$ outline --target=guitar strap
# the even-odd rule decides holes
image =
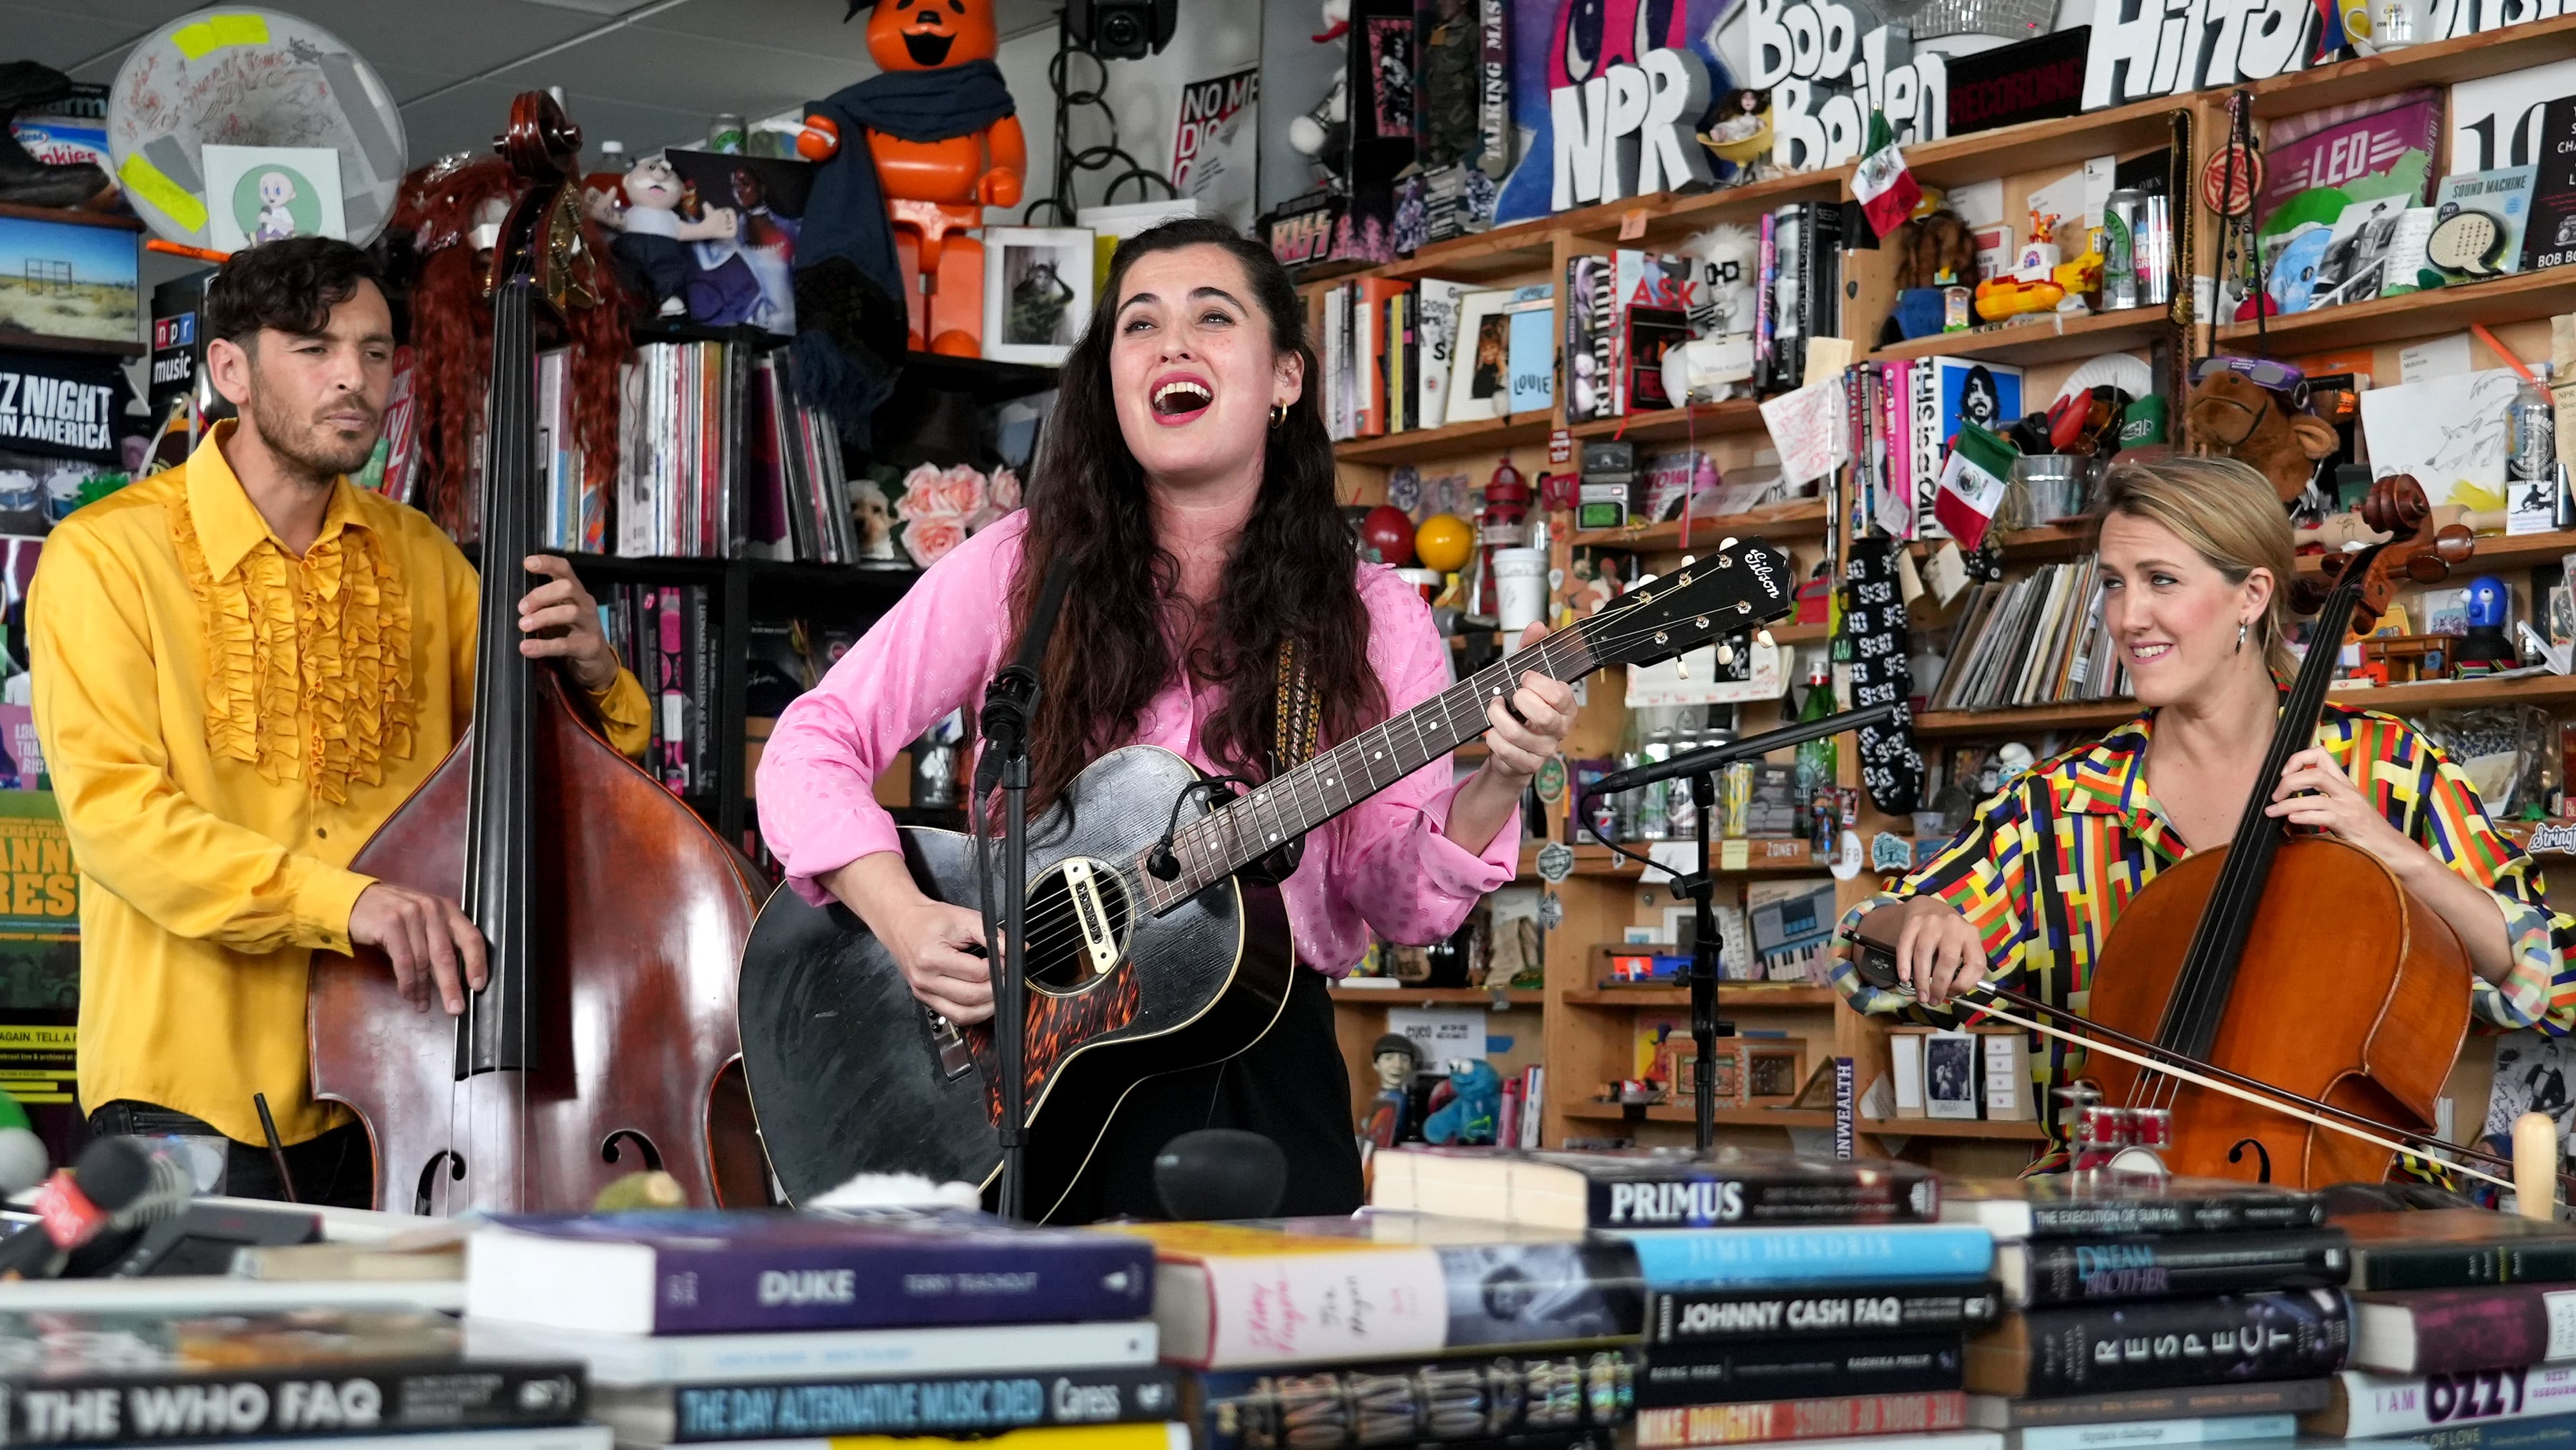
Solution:
[[[1280,644],[1277,663],[1274,739],[1269,776],[1273,781],[1305,764],[1315,756],[1319,745],[1321,713],[1310,671],[1291,639]],[[1302,857],[1303,837],[1270,852],[1240,874],[1274,886],[1293,873]]]

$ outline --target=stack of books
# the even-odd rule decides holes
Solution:
[[[2330,1383],[2327,1403],[2301,1420],[2308,1432],[2363,1438],[2398,1436],[2438,1444],[2445,1450],[2563,1450],[2576,1446],[2576,1275],[2576,1226],[2471,1209],[2355,1215],[2337,1221],[2352,1243],[2353,1365]]]
[[[1995,1322],[2000,1303],[1989,1277],[1994,1241],[1981,1226],[1939,1224],[1939,1185],[1930,1170],[1904,1164],[1839,1162],[1725,1148],[1703,1158],[1677,1153],[1482,1153],[1418,1148],[1379,1154],[1372,1199],[1385,1208],[1508,1221],[1464,1225],[1461,1231],[1557,1233],[1633,1273],[1639,1306],[1633,1385],[1635,1450],[1664,1450],[1786,1440],[1934,1450],[1999,1450],[2002,1436],[1968,1429],[1963,1385],[1966,1336]]]
[[[1991,1230],[2006,1311],[1995,1328],[1970,1340],[1966,1359],[1970,1421],[2006,1433],[2017,1450],[2094,1450],[2103,1447],[2284,1439],[2297,1433],[2298,1417],[2326,1409],[2352,1344],[2344,1286],[2355,1257],[2343,1231],[2327,1225],[2319,1196],[2248,1183],[2091,1172],[2016,1180],[1953,1180],[1945,1185],[1944,1219]]]
[[[455,1320],[427,1310],[299,1310],[249,1313],[46,1312],[0,1313],[0,1441],[17,1448],[269,1444],[300,1450],[610,1450],[611,1431],[586,1421],[589,1409],[585,1370],[561,1353],[539,1350],[468,1358]]]
[[[468,1240],[465,1339],[475,1354],[547,1353],[579,1363],[591,1383],[591,1410],[625,1447],[787,1441],[823,1450],[837,1437],[904,1436],[923,1450],[1007,1434],[1015,1450],[1187,1450],[1174,1373],[1157,1365],[1153,1250],[1125,1232],[1020,1228],[968,1210],[884,1209],[799,1214],[700,1212],[498,1217]]]

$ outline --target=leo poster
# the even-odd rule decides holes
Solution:
[[[1257,208],[1258,70],[1249,68],[1230,75],[1187,85],[1181,94],[1170,181],[1178,195],[1200,201],[1200,214],[1221,217],[1239,230],[1250,231]]]

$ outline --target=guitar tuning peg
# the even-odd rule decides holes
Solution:
[[[1766,628],[1756,632],[1754,637],[1756,642],[1764,648],[1776,648],[1776,641],[1771,632]]]
[[[1715,656],[1720,663],[1733,664],[1735,657],[1735,649],[1731,643],[1722,643],[1716,647]]]
[[[1721,539],[1718,547],[1721,551],[1730,550],[1736,547],[1738,541],[1733,535]]]
[[[1688,679],[1687,656],[1676,656],[1674,663],[1676,678],[1683,679]]]

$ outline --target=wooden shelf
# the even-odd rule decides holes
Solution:
[[[1554,426],[1552,412],[1534,410],[1501,418],[1469,420],[1432,429],[1417,429],[1335,443],[1336,459],[1342,463],[1397,464],[1488,450],[1499,450],[1546,440]]]
[[[2172,113],[2191,108],[2195,95],[2147,100],[2074,117],[2030,122],[1906,147],[1903,153],[1909,172],[1924,184],[1946,186],[1989,179],[2003,175],[2079,165],[2092,157],[2150,151],[2170,144]]]
[[[1576,236],[1597,243],[1648,249],[1668,248],[1714,224],[1729,221],[1757,225],[1763,212],[1794,202],[1845,199],[1852,166],[1846,165],[1688,195],[1671,194],[1594,209],[1611,214],[1604,223],[1575,227]],[[1617,237],[1627,212],[1643,204],[1650,212],[1644,236],[1622,242]]]
[[[2539,675],[2499,679],[2441,680],[2381,687],[2338,685],[2329,694],[2335,702],[2358,708],[2400,714],[2418,709],[2516,703],[2563,704],[2576,701],[2576,677]],[[1973,738],[2054,730],[2107,728],[2135,716],[2140,707],[2131,699],[1977,711],[1926,712],[1915,717],[1914,734],[1919,738]]]
[[[1390,988],[1351,987],[1337,983],[1331,990],[1334,1000],[1341,1005],[1379,1006],[1395,1005],[1453,1004],[1492,1005],[1497,997],[1512,1006],[1541,1005],[1546,993],[1535,989],[1394,987]]]
[[[2505,30],[2429,43],[2280,76],[2252,84],[2255,116],[2270,118],[2391,95],[2413,87],[2445,85],[2531,68],[2576,55],[2576,14],[2514,25]]]
[[[1937,356],[1951,356],[2008,362],[2019,365],[2092,357],[2134,346],[2144,346],[2174,326],[2165,312],[2147,308],[2133,308],[2107,313],[2074,315],[2053,313],[1959,332],[1947,332],[1900,343],[1869,353],[1868,362]]]
[[[1560,218],[1546,217],[1454,238],[1420,248],[1413,256],[1371,269],[1374,275],[1393,278],[1435,275],[1456,280],[1485,282],[1527,272],[1548,270],[1553,259],[1554,235],[1563,228]]]
[[[1686,409],[1667,409],[1574,423],[1568,431],[1576,439],[1621,438],[1634,443],[1679,442],[1766,430],[1757,402],[1750,399],[1731,399]]]
[[[2477,537],[2472,557],[2452,569],[2454,577],[2469,577],[2488,570],[2521,568],[2558,564],[2563,555],[2576,551],[2576,531],[2556,531],[2516,536],[2488,535]],[[2295,568],[2302,574],[2321,574],[2325,553],[2298,555]]]
[[[1587,841],[1575,845],[1576,864],[1572,874],[1576,877],[1640,879],[1645,867],[1598,844]],[[1746,867],[1734,869],[1719,867],[1718,875],[1811,874],[1825,871],[1825,866],[1803,849],[1797,855],[1776,860],[1753,859]],[[1517,880],[1538,880],[1535,861],[1539,845],[1525,842]],[[1645,854],[1655,842],[1624,842],[1629,848]],[[1767,840],[1756,845],[1773,844]]]
[[[1768,627],[1775,645],[1827,642],[1832,637],[1832,627],[1828,622],[1808,623],[1796,623],[1778,624]]]
[[[1800,500],[1739,514],[1692,519],[1692,547],[1715,548],[1723,538],[1751,535],[1774,539],[1824,533],[1827,525],[1826,506],[1821,499]],[[1568,538],[1576,546],[1604,546],[1648,551],[1681,549],[1680,520],[1614,529],[1575,530]]]
[[[1834,1116],[1830,1110],[1759,1107],[1719,1107],[1712,1118],[1720,1126],[1794,1128],[1832,1128]],[[1633,1110],[1626,1105],[1585,1101],[1566,1104],[1562,1110],[1566,1117],[1599,1121],[1627,1121],[1632,1111],[1639,1111],[1646,1121],[1695,1123],[1695,1112],[1688,1102],[1667,1102]]]
[[[2261,350],[2276,356],[2292,356],[2464,330],[2474,323],[2493,325],[2546,318],[2576,309],[2576,267],[2562,267],[2264,319],[2261,339],[2253,321],[2227,323],[2217,330],[2220,345],[2239,354]]]
[[[2098,515],[2087,515],[2026,529],[1999,532],[1996,538],[1997,546],[2006,558],[2014,561],[2068,558],[2093,551],[2100,522]]]
[[[1859,1133],[1891,1137],[1904,1136],[1999,1140],[2044,1141],[2049,1136],[2045,1127],[2036,1121],[2019,1121],[1893,1118],[1862,1118],[1855,1127]]]
[[[1718,983],[1718,999],[1722,1011],[1831,1007],[1842,999],[1833,988],[1763,982],[1727,980]],[[1568,1005],[1601,1008],[1687,1008],[1690,1004],[1689,988],[1629,987],[1567,990],[1561,998]]]

